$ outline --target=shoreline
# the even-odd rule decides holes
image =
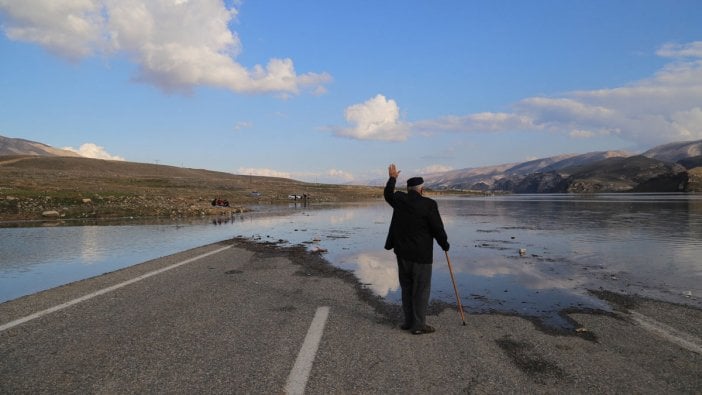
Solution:
[[[4,218],[0,216],[0,227],[22,227],[26,225],[34,226],[51,225],[60,225],[73,224],[82,225],[86,223],[107,224],[128,222],[131,223],[144,223],[148,224],[155,223],[179,221],[200,220],[206,220],[231,217],[238,215],[272,215],[285,214],[290,207],[282,203],[277,204],[265,205],[253,205],[245,207],[229,208],[226,209],[218,208],[212,213],[186,215],[184,216],[173,216],[141,215],[133,216],[123,213],[122,215],[101,217],[61,217],[53,218],[41,217],[18,219]],[[315,204],[314,207],[321,207],[325,204]]]
[[[585,281],[571,288],[554,287],[555,293],[549,289],[529,288],[529,296],[518,289],[506,288],[502,294],[502,288],[493,287],[479,288],[473,293],[471,287],[461,293],[464,305],[470,314],[499,314],[526,318],[546,331],[564,332],[574,331],[580,326],[567,315],[571,312],[579,313],[588,312],[607,314],[616,309],[608,299],[601,297],[609,292],[622,298],[634,296],[655,301],[665,302],[702,310],[699,298],[691,295],[687,297],[669,292],[657,283],[645,288],[642,282],[635,283],[622,272],[615,276],[608,272],[597,273],[596,267],[585,265],[572,270],[590,275]],[[191,224],[208,225],[209,220],[223,217],[201,217],[177,219],[165,218],[140,218],[104,219],[69,219],[51,222],[46,221],[18,223],[20,227],[41,226],[120,225],[162,224],[175,226]],[[340,206],[375,204],[375,200],[352,203],[330,203],[291,208],[291,205],[260,206],[240,215],[248,217],[279,215],[286,216],[299,210],[305,211]],[[288,236],[284,232],[273,237],[258,238],[250,237],[250,243],[263,242],[272,248],[282,249],[303,246],[299,254],[305,253],[305,248],[298,236],[307,233],[306,226],[301,223],[288,226]],[[438,292],[432,299],[430,311],[439,313],[449,307],[454,308],[455,300],[440,289],[446,285],[442,281],[437,288]],[[537,264],[548,265],[552,258],[542,252],[537,253],[519,261],[521,267],[533,267]],[[347,249],[341,244],[331,248],[329,254],[320,255],[331,268],[343,263],[343,259],[325,260],[336,257],[340,251]],[[327,243],[336,238],[342,239],[334,228],[324,231],[331,235]],[[554,278],[567,279],[570,274],[566,271],[555,271]],[[396,291],[391,301],[379,300],[388,305],[398,304]],[[494,243],[499,252],[503,247],[497,237]],[[361,282],[353,272],[348,272],[357,282]],[[539,290],[547,299],[539,299]],[[227,236],[211,240],[221,240],[232,236]],[[279,240],[275,243],[265,243],[266,241]],[[178,250],[172,250],[163,253],[168,254]],[[388,309],[387,305],[378,309]],[[292,243],[284,239],[294,240]],[[205,221],[200,223],[191,221]]]
[[[652,304],[666,305],[682,311],[689,310],[702,313],[702,308],[696,306],[634,294],[626,294],[602,289],[598,290],[588,289],[589,294],[606,303],[611,307],[611,311],[585,307],[581,308],[568,307],[559,311],[559,315],[573,325],[574,329],[570,330],[545,324],[540,318],[524,314],[503,312],[492,309],[485,311],[471,311],[464,306],[465,315],[493,315],[522,318],[529,321],[543,333],[578,337],[588,340],[596,340],[591,333],[586,330],[582,330],[583,326],[570,316],[582,314],[615,317],[622,311]],[[338,278],[354,286],[359,298],[373,307],[380,314],[395,322],[400,322],[402,317],[401,305],[387,301],[382,297],[375,294],[351,271],[340,268],[324,258],[323,254],[306,250],[304,246],[282,246],[275,242],[251,240],[241,237],[235,237],[230,241],[249,250],[255,251],[263,254],[275,252],[287,255],[291,262],[307,270],[314,271],[316,275],[331,276]],[[456,310],[456,304],[432,300],[427,310],[428,316],[441,314],[448,310]]]
[[[284,256],[293,264],[300,267],[304,275],[310,275],[341,280],[353,287],[359,299],[373,308],[376,313],[384,317],[387,323],[400,322],[402,318],[401,304],[391,302],[376,294],[368,287],[351,271],[338,267],[326,259],[322,253],[307,250],[304,245],[281,245],[280,241],[257,240],[239,236],[172,254],[176,255],[200,248],[208,248],[219,244],[232,245],[255,253],[263,257]],[[558,311],[558,315],[571,325],[571,329],[560,326],[549,325],[543,321],[543,317],[498,310],[493,308],[472,310],[464,305],[465,316],[489,315],[520,318],[530,322],[543,334],[578,337],[590,341],[597,341],[596,336],[584,328],[582,324],[571,316],[576,315],[587,315],[617,318],[619,314],[627,310],[649,305],[667,306],[679,311],[693,311],[702,313],[702,308],[692,305],[635,294],[628,294],[602,289],[587,289],[588,294],[609,305],[611,310],[583,307],[566,307]],[[33,299],[44,293],[49,293],[65,287],[71,287],[84,282],[91,282],[106,276],[139,268],[149,262],[169,257],[165,256],[146,262],[142,262],[119,269],[83,279],[81,279],[2,302],[0,306],[20,302],[26,299]],[[435,300],[430,301],[427,312],[428,317],[441,315],[448,311],[456,312],[456,304]]]
[[[669,303],[702,311],[698,297],[691,297],[686,301],[680,301],[680,295],[670,293],[667,299],[664,291],[656,287],[644,288],[640,285],[630,288],[627,280],[621,276],[615,281],[611,280],[614,276],[607,275],[604,280],[598,277],[592,277],[590,283],[579,289],[571,290],[609,305],[610,309],[601,309],[592,305],[580,307],[565,303],[564,307],[553,309],[547,314],[533,314],[533,309],[528,312],[521,312],[508,308],[500,308],[499,296],[476,293],[466,293],[463,297],[463,303],[468,314],[496,314],[520,317],[530,320],[545,331],[565,333],[578,328],[578,324],[569,317],[569,313],[611,314],[616,308],[611,302],[622,301],[631,296],[645,300]],[[302,257],[319,257],[331,268],[347,273],[340,277],[351,277],[355,285],[368,294],[361,296],[371,303],[379,304],[378,311],[393,310],[398,306],[394,303],[372,293],[353,272],[338,268],[336,264],[326,259],[324,254],[307,251],[304,244],[292,244],[282,239],[271,243],[272,238],[263,239],[238,237],[238,242],[248,244],[250,249],[259,244],[281,251],[289,250],[291,255],[298,255]],[[246,215],[290,215],[290,207],[281,205],[273,207],[267,206],[272,211],[248,211]],[[446,302],[432,298],[430,313],[440,313],[448,308],[455,309],[455,300]],[[121,224],[139,224],[153,221],[169,223],[175,220],[168,218],[132,218]],[[77,221],[75,225],[84,225],[80,222],[88,221],[95,221],[106,225],[119,220],[111,219],[101,219],[99,220],[66,220],[66,222]],[[471,308],[470,298],[476,304],[475,300],[485,300],[489,300],[478,308]],[[563,324],[552,322],[548,324],[549,317],[558,317],[563,320]],[[620,295],[608,299],[601,295]],[[322,208],[327,205],[315,205],[309,208]],[[49,225],[43,221],[34,225],[44,226]],[[193,217],[182,221],[194,220]],[[629,289],[635,292],[623,292]],[[659,298],[651,294],[660,294]],[[65,223],[53,225],[68,225]]]

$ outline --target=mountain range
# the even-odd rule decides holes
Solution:
[[[531,193],[648,192],[675,192],[702,191],[702,140],[662,144],[640,154],[634,154],[623,151],[606,151],[581,154],[565,154],[523,162],[454,170],[424,175],[426,187],[437,190],[465,190],[489,192]],[[72,156],[81,157],[77,153],[52,147],[42,143],[21,139],[0,136],[0,155]],[[383,185],[385,180],[377,180],[366,184]]]
[[[702,169],[702,140],[671,143],[657,146],[641,154],[633,154],[623,151],[606,151],[581,154],[566,154],[524,162],[455,170],[425,175],[425,183],[429,188],[443,190],[463,190],[522,193],[611,192],[679,192],[697,190],[699,183],[698,178]]]

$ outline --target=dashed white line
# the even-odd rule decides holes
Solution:
[[[43,316],[66,308],[93,298],[110,292],[153,276],[206,257],[212,255],[216,254],[232,247],[226,246],[174,264],[145,274],[123,282],[97,291],[69,301],[64,303],[15,320],[2,325],[0,325],[0,332],[1,332],[27,322]]]
[[[313,362],[317,352],[322,335],[328,316],[330,308],[326,305],[318,308],[313,319],[306,336],[299,354],[287,380],[284,390],[285,394],[303,394],[310,374]]]

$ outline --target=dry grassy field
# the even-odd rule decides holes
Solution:
[[[233,211],[246,210],[253,205],[266,204],[288,204],[290,195],[308,196],[308,203],[343,202],[381,198],[383,189],[376,187],[352,186],[309,183],[281,178],[238,175],[228,173],[163,165],[66,157],[18,156],[0,156],[0,221],[27,220],[57,216],[61,218],[106,218],[132,216],[145,217],[155,216],[172,217],[182,217],[221,214]],[[228,201],[229,208],[213,207],[211,203],[216,197]]]

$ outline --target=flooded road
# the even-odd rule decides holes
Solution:
[[[450,257],[464,308],[469,312],[497,312],[531,317],[549,326],[566,327],[570,324],[559,314],[568,310],[609,310],[609,306],[587,290],[609,290],[702,307],[702,195],[607,194],[603,195],[522,195],[479,197],[437,197],[451,245]],[[104,226],[98,225],[0,228],[0,302],[201,245],[238,236],[283,245],[305,245],[309,251],[321,253],[333,265],[353,272],[363,284],[390,303],[400,303],[400,293],[394,254],[383,249],[392,209],[382,201],[333,207],[290,207],[281,214],[248,214],[175,223],[133,223]],[[432,300],[455,304],[455,298],[444,254],[435,246]]]

